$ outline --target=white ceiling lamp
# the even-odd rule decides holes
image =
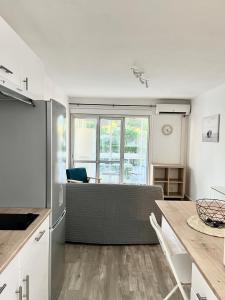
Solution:
[[[145,76],[144,72],[139,69],[136,67],[131,67],[131,69],[133,73],[134,76],[138,79],[139,79],[140,83],[145,85],[146,88],[149,88],[149,80],[145,78]]]

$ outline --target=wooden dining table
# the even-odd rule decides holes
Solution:
[[[195,204],[195,202],[189,201],[167,201],[156,201],[157,204],[166,220],[174,232],[179,241],[190,256],[193,262],[197,267],[201,273],[208,285],[219,300],[225,300],[225,267],[223,263],[224,253],[224,238],[210,236],[199,232],[191,228],[187,223],[187,219],[192,216],[197,214]]]

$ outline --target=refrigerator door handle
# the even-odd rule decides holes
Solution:
[[[52,226],[51,230],[53,231],[58,225],[62,220],[64,217],[66,213],[66,210],[64,210],[63,214],[61,216],[54,225],[55,226]]]

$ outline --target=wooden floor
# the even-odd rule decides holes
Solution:
[[[86,245],[66,244],[66,275],[63,289],[58,300],[151,300],[162,300],[174,286],[174,280],[159,246],[102,246]],[[170,300],[181,300],[182,298],[178,290]]]

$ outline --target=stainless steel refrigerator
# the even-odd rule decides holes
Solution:
[[[0,207],[46,207],[51,208],[50,227],[50,286],[49,288],[51,300],[56,300],[60,292],[64,278],[64,266],[65,222],[66,208],[65,204],[66,160],[66,111],[64,106],[53,100],[49,102],[41,101],[35,101],[35,107],[13,100],[0,100]]]

